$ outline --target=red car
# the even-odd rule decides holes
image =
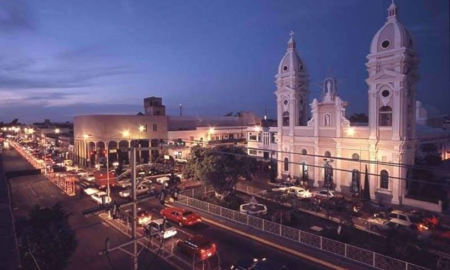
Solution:
[[[170,220],[179,224],[179,226],[190,226],[198,223],[202,221],[200,216],[197,214],[195,214],[189,210],[184,209],[180,208],[166,208],[160,211],[160,215],[164,218]]]
[[[204,260],[216,254],[216,246],[213,242],[206,238],[201,235],[196,235],[186,240],[178,240],[177,245],[178,249],[184,253],[200,259],[200,260]]]

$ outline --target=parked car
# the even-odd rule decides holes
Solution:
[[[170,181],[170,177],[166,176],[162,177],[160,177],[156,179],[156,182],[162,184],[163,186],[166,182]]]
[[[174,236],[178,233],[177,232],[176,228],[174,227],[168,222],[163,219],[158,219],[152,221],[148,224],[144,226],[144,229],[147,235],[152,236],[154,236],[166,239]]]
[[[393,210],[388,216],[389,219],[398,219],[409,223],[407,224],[414,224],[419,225],[420,223],[419,219],[412,215],[412,214],[398,210]]]
[[[179,158],[175,159],[175,162],[182,164],[186,164],[188,162],[187,159],[183,158]]]
[[[308,198],[312,197],[312,193],[305,189],[301,187],[294,186],[286,188],[286,193],[289,195],[293,195],[297,197],[298,198]]]
[[[106,192],[101,191],[96,193],[95,193],[91,195],[91,198],[98,204],[109,204],[111,201],[111,197],[107,196]]]
[[[265,258],[259,259],[246,257],[238,260],[230,267],[230,269],[235,270],[288,270],[288,268],[282,264],[279,263]]]
[[[136,190],[137,195],[141,195],[147,193],[151,192],[150,191],[149,187],[145,185],[140,185],[142,186],[138,186]],[[131,195],[131,189],[129,189],[119,192],[119,196],[124,197],[130,197]]]
[[[139,185],[143,184],[146,185],[151,185],[153,181],[151,178],[152,177],[147,176],[145,177],[144,177],[139,181]]]
[[[78,184],[83,190],[83,191],[89,188],[93,188],[96,189],[95,186],[95,184],[91,182],[84,180],[82,180],[78,182]]]
[[[124,179],[123,179],[116,181],[116,186],[118,186],[122,188],[130,188],[131,186],[131,180],[128,178]]]
[[[85,180],[90,181],[95,181],[95,177],[94,174],[90,173],[88,174],[84,177]]]
[[[85,178],[88,174],[89,173],[83,170],[77,170],[77,175],[81,177],[81,178]]]
[[[85,194],[89,196],[93,195],[94,194],[99,192],[99,190],[95,188],[91,187],[88,187],[84,189],[83,192]]]
[[[217,249],[215,244],[210,240],[201,235],[196,235],[186,240],[178,240],[177,244],[177,248],[182,252],[189,255],[201,259],[199,260],[204,260],[216,254]]]
[[[319,191],[314,193],[314,196],[322,199],[327,199],[331,198],[335,196],[334,192],[331,190],[321,190]]]
[[[199,215],[192,212],[192,211],[180,208],[166,208],[160,211],[160,215],[165,219],[167,219],[177,223],[180,226],[190,226],[198,223],[202,221],[200,216]]]

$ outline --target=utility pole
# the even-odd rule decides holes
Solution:
[[[157,197],[155,195],[149,196],[142,196],[138,201],[137,199],[136,186],[137,188],[136,177],[136,149],[133,145],[129,150],[131,153],[131,178],[132,184],[131,188],[132,194],[132,200],[128,202],[123,202],[119,204],[116,203],[112,204],[104,204],[100,206],[82,211],[84,215],[88,215],[97,213],[105,210],[109,211],[117,206],[132,206],[132,220],[131,224],[132,232],[130,241],[124,243],[112,248],[109,247],[109,237],[106,241],[106,250],[100,254],[107,254],[112,251],[116,250],[120,250],[126,253],[131,256],[132,262],[132,270],[138,270],[138,257],[140,253],[145,247],[142,247],[138,252],[138,241],[143,238],[147,238],[145,236],[138,238],[137,235],[137,203],[150,199]],[[132,243],[132,252],[130,252],[124,248]],[[150,148],[144,148],[148,150]]]

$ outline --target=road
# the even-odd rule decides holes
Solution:
[[[26,176],[10,179],[12,193],[13,209],[16,219],[26,216],[29,210],[36,204],[43,206],[52,206],[59,201],[67,211],[72,214],[69,220],[71,226],[75,229],[77,234],[78,246],[74,254],[71,258],[71,262],[67,269],[72,270],[124,269],[131,269],[131,258],[123,252],[117,251],[110,253],[111,265],[107,256],[98,254],[105,248],[105,239],[109,237],[111,241],[111,247],[128,240],[125,236],[111,227],[105,226],[100,218],[95,216],[89,217],[84,217],[80,212],[85,209],[96,206],[88,197],[69,197],[63,193],[52,183],[42,175],[36,175],[34,176]],[[3,159],[4,171],[23,170],[30,169],[29,164],[14,150],[4,150],[3,155]],[[158,258],[151,269],[163,269],[169,270],[176,269]],[[143,266],[147,266],[151,262],[153,255],[142,252],[140,258]]]

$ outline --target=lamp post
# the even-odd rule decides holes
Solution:
[[[361,160],[362,156],[361,145],[362,144],[358,143],[359,145],[359,158],[360,168],[358,178],[359,181],[358,186],[358,192],[361,196],[361,173],[362,167]],[[358,139],[361,139],[361,137],[359,133],[355,132],[355,131],[354,127],[349,127],[347,130],[347,135],[353,138],[356,134],[358,137]],[[354,180],[352,176],[352,181]],[[353,174],[352,175],[353,177]]]
[[[145,131],[146,129],[144,125],[140,125],[138,129],[139,129],[139,133],[138,144],[139,148],[138,155],[138,161],[141,165],[142,161],[141,163],[141,157],[142,157],[140,148],[141,148],[140,140],[141,136],[141,133]]]

